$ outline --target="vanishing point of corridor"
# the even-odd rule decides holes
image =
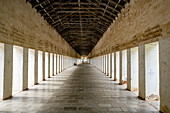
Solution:
[[[125,112],[129,113],[133,112],[146,113],[157,113],[158,111],[144,100],[138,99],[136,95],[131,92],[126,90],[123,86],[114,81],[110,78],[92,66],[88,64],[81,64],[67,69],[61,73],[51,77],[41,82],[37,85],[32,86],[27,90],[19,93],[15,95],[10,99],[0,102],[0,111],[3,112],[13,113],[18,113],[22,112],[23,113],[27,112],[34,113],[34,112],[39,113],[82,113],[86,112],[91,113],[116,113]]]

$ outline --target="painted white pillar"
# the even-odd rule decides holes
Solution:
[[[122,79],[124,85],[126,81],[127,83],[127,50],[128,49],[122,51]]]
[[[170,113],[170,38],[165,38],[167,39],[161,39],[159,42],[159,55],[160,71],[160,110],[165,113]]]
[[[105,54],[105,72],[103,73],[107,74],[106,71],[107,73],[106,69],[107,71],[107,64],[106,66],[107,62],[107,56]]]
[[[131,87],[131,49],[127,49],[127,89],[131,91],[132,90]]]
[[[13,71],[13,45],[7,44],[5,44],[4,49],[4,72],[3,81],[4,79],[3,84],[4,82],[3,87],[3,98],[1,99],[6,99],[11,97],[12,95],[12,87]]]
[[[58,74],[58,55],[56,53],[56,74]]]
[[[138,47],[133,47],[135,48],[131,48],[131,90],[134,91],[138,91],[139,85],[139,58],[138,51]]]
[[[146,44],[145,47],[145,74],[146,78],[145,76],[146,83],[145,81],[146,87],[146,99],[153,98],[149,96],[153,95],[158,96],[159,96],[159,46],[158,42],[154,42],[152,43]]]
[[[63,55],[61,55],[61,73],[63,70]]]
[[[34,73],[34,85],[38,84],[38,50],[35,50],[35,60]]]
[[[54,70],[54,53],[52,53],[52,76],[54,76],[55,75]]]
[[[104,54],[102,57],[103,60],[102,61],[102,71],[104,74]]]
[[[3,97],[3,89],[4,81],[3,83],[4,79],[3,81],[4,73],[4,44],[2,43],[0,43],[0,101]]]
[[[50,69],[51,71],[50,67],[51,69],[50,62],[50,53],[48,53],[48,78],[50,78]]]
[[[42,78],[44,82],[45,78],[45,52],[43,50],[43,62],[42,60],[43,66],[43,78]]]
[[[107,54],[107,76],[111,75],[109,73],[110,68],[109,63],[110,63],[109,60],[109,54]]]
[[[110,53],[110,78],[112,78],[112,53]]]
[[[116,75],[116,52],[114,52],[114,81],[116,81],[117,80]]]
[[[61,59],[59,54],[59,74],[61,72],[60,67],[61,69],[60,65],[61,67],[60,62],[61,62],[60,59]]]
[[[42,51],[38,51],[38,83],[42,81],[43,79],[43,52]]]
[[[139,52],[139,96],[140,98],[145,100],[146,98],[146,81],[145,77],[146,79],[145,74],[145,45],[140,45],[138,49],[140,50],[138,50]]]
[[[122,75],[122,51],[119,51],[119,84],[122,85],[123,84]]]
[[[101,65],[100,66],[100,70],[102,73],[102,67],[103,69],[102,64],[102,56],[100,56]]]
[[[28,89],[28,48],[23,48],[23,78],[22,85],[23,83],[22,87],[22,90],[24,90]]]

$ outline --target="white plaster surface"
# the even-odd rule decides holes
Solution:
[[[107,53],[105,56],[105,74],[107,75],[108,70],[107,69],[108,67],[107,62],[108,64],[107,59]]]
[[[43,79],[43,52],[42,51],[38,51],[38,82],[42,81]]]
[[[155,95],[159,95],[159,47],[158,42],[153,42],[155,43],[146,44],[145,47],[145,67],[146,83],[146,97],[153,95],[151,94]]]
[[[54,54],[54,75],[56,75],[56,54]]]
[[[139,97],[145,100],[146,100],[146,82],[145,67],[145,46],[146,45],[143,44],[139,45],[138,50],[139,55],[138,53],[139,59],[139,88],[138,86],[139,92]]]
[[[110,76],[110,56],[111,55],[107,54],[107,75]]]
[[[112,53],[112,77],[114,80],[114,53]]]
[[[50,53],[50,78],[53,74],[52,75],[53,64],[53,55],[54,54]]]
[[[49,78],[48,77],[48,52],[45,52],[45,79]]]
[[[160,39],[159,47],[159,51],[160,51],[159,56],[160,62],[159,60],[160,64],[160,107],[161,111],[166,113],[170,113],[170,38],[165,39],[161,40]]]
[[[22,82],[23,86],[22,90],[24,90],[28,88],[28,48],[23,48],[23,84]]]
[[[60,67],[58,66],[60,66],[59,62],[60,64],[59,58],[60,60],[58,53],[57,56],[57,73],[61,72],[59,71]]]
[[[2,99],[3,93],[3,82],[4,68],[4,44],[0,43],[0,99]]]
[[[131,48],[131,82],[132,86],[131,84],[132,88],[132,92],[134,89],[136,91],[138,88],[138,47],[134,47],[136,48]]]
[[[117,80],[119,80],[120,74],[120,61],[119,58],[120,60],[119,53],[120,52],[116,52],[116,76]]]
[[[3,94],[3,99],[6,99],[12,96],[12,84],[13,70],[13,45],[9,44],[5,44],[4,49],[4,77],[3,81],[4,79]]]
[[[35,74],[34,70],[35,64],[35,50],[31,49],[29,49],[28,52],[28,87],[32,86],[33,84],[34,86],[34,76]]]
[[[123,81],[127,81],[127,50],[123,50],[122,53],[122,79]]]
[[[13,46],[13,91],[12,93],[13,95],[20,91],[22,91],[22,86],[23,88],[22,84],[23,86],[22,82],[23,84],[23,47],[15,46]]]
[[[131,87],[131,49],[127,49],[127,89],[131,91],[132,90]]]

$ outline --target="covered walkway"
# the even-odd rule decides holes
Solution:
[[[158,112],[157,110],[145,101],[137,98],[137,96],[131,92],[126,90],[124,86],[117,83],[119,82],[114,81],[110,78],[92,66],[88,64],[82,64],[77,66],[73,66],[67,69],[61,73],[51,77],[46,80],[41,82],[37,85],[32,86],[29,90],[24,91],[17,94],[13,96],[13,98],[0,102],[0,111],[3,112],[32,112],[30,113],[37,112],[50,113],[55,112],[62,113],[66,112],[67,113],[82,113],[87,112],[94,113],[92,112],[99,113],[116,113],[125,112],[129,113],[131,112],[150,113],[154,113]]]

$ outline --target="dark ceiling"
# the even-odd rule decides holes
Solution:
[[[26,1],[31,3],[33,8],[35,8],[53,28],[55,28],[58,33],[75,49],[78,54],[83,55],[88,55],[97,43],[112,22],[121,10],[129,0],[28,0]]]

